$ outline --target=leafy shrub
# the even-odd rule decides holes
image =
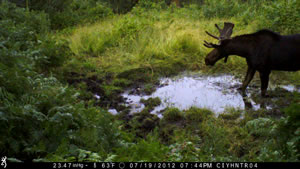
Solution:
[[[202,121],[207,119],[208,118],[214,114],[209,110],[207,109],[200,109],[195,107],[191,107],[190,109],[185,112],[185,118],[186,118],[188,122],[202,122]]]
[[[139,19],[138,17],[130,15],[125,15],[127,16],[123,17],[117,21],[114,25],[114,27],[113,32],[118,36],[127,40],[131,40],[135,38],[138,34],[138,33],[144,29],[147,24],[147,21],[143,19]]]
[[[163,115],[163,119],[167,121],[176,121],[183,120],[184,117],[181,111],[177,108],[168,108],[168,109],[164,111]]]
[[[300,149],[299,145],[300,141],[299,134],[299,120],[300,122],[299,115],[299,103],[295,103],[291,104],[291,105],[283,110],[286,113],[287,117],[282,117],[280,120],[276,121],[266,118],[261,118],[250,121],[245,126],[250,130],[250,134],[257,136],[265,140],[263,142],[260,146],[260,153],[257,159],[261,161],[298,161],[300,156]],[[295,99],[300,98],[296,94]]]
[[[239,110],[237,110],[233,108],[227,108],[227,112],[226,112],[219,114],[218,118],[221,118],[225,120],[234,120],[238,119],[241,115],[241,111]]]
[[[93,102],[86,103],[77,98],[82,94],[70,87],[62,84],[53,76],[47,77],[44,71],[52,72],[49,68],[60,66],[68,55],[68,51],[65,42],[60,42],[53,38],[48,37],[43,34],[42,28],[33,24],[34,18],[41,19],[41,24],[45,20],[43,11],[39,18],[39,13],[27,11],[7,2],[1,2],[1,9],[0,32],[0,121],[1,133],[0,150],[1,154],[5,154],[9,157],[32,161],[34,159],[43,160],[43,158],[54,159],[64,159],[75,156],[79,150],[84,150],[87,152],[96,152],[103,160],[111,148],[117,141],[118,133],[112,123],[112,116],[108,113],[102,110],[92,106]],[[19,18],[24,16],[23,20]]]
[[[89,1],[73,0],[66,8],[65,10],[49,14],[51,18],[51,22],[52,28],[56,29],[61,28],[66,28],[66,27],[75,25],[79,23],[92,23],[98,20],[108,16],[112,14],[112,12],[110,8],[99,2],[95,1]]]
[[[57,0],[42,1],[36,0],[31,0],[26,3],[26,1],[20,1],[14,2],[18,4],[18,5],[31,11],[39,11],[37,12],[43,11],[47,14],[51,23],[51,29],[60,29],[65,28],[69,26],[73,26],[79,23],[88,22],[95,22],[95,21],[103,18],[112,14],[112,10],[108,7],[98,0],[63,0],[65,1]],[[41,23],[36,25],[42,25]]]
[[[134,7],[138,2],[138,0],[100,0],[103,2],[107,3],[112,8],[115,13],[125,13],[131,10],[133,6]]]
[[[199,157],[198,155],[199,149],[194,143],[188,140],[184,140],[183,142],[175,141],[177,142],[169,146],[170,151],[169,152],[169,157],[170,161],[177,161],[175,162],[183,161],[187,162],[194,161],[194,162],[198,161]],[[186,136],[182,133],[180,133],[180,134]]]
[[[82,148],[103,153],[110,150],[111,144],[115,141],[116,132],[111,131],[115,129],[111,126],[109,114],[93,107],[85,108],[85,103],[77,101],[78,94],[73,89],[60,85],[55,78],[39,78],[30,80],[34,83],[29,86],[33,87],[20,97],[11,99],[5,89],[2,89],[1,96],[5,101],[1,106],[1,139],[2,141],[0,147],[1,151],[11,157],[15,157],[24,160],[31,160],[38,157],[46,157],[46,155],[54,153],[62,153],[61,156],[67,156],[73,152],[75,148]],[[65,147],[63,152],[57,152],[63,144]]]
[[[59,40],[53,37],[49,37],[45,36],[41,41],[40,39],[40,45],[37,47],[40,49],[38,54],[44,58],[43,60],[37,63],[40,68],[46,71],[51,71],[48,69],[52,68],[56,68],[62,66],[62,65],[70,54],[70,50],[68,44],[68,42],[64,40]]]
[[[140,101],[141,103],[145,104],[145,106],[149,108],[151,110],[153,110],[155,107],[160,105],[161,103],[161,101],[159,97],[152,98],[152,97],[148,99],[146,99],[146,100],[142,98]]]
[[[163,0],[154,0],[150,1],[144,0],[139,0],[138,6],[136,7],[142,8],[146,10],[152,10],[156,9],[154,10],[166,9],[167,5],[167,3]]]
[[[246,126],[249,130],[249,133],[254,135],[261,136],[270,136],[274,130],[273,127],[274,127],[274,123],[271,119],[267,118],[259,118],[248,122],[246,125]]]
[[[15,4],[5,1],[1,1],[0,4],[0,20],[3,24],[3,22],[8,22],[12,25],[14,25],[15,26],[10,28],[17,30],[19,28],[27,29],[28,32],[28,30],[33,31],[32,34],[35,33],[45,33],[49,30],[50,22],[46,13],[34,11],[30,12],[22,8],[17,7]],[[1,27],[1,31],[5,32],[5,27]],[[15,24],[17,23],[18,25]]]
[[[296,0],[278,0],[268,5],[264,5],[263,8],[262,12],[263,10],[262,18],[260,19],[259,26],[261,28],[267,28],[272,30],[275,31],[286,34],[292,34],[299,33],[300,31],[300,21],[299,23],[300,17],[300,2]]]
[[[246,4],[239,2],[241,1],[225,0],[205,0],[203,6],[202,4],[201,8],[205,17],[207,18],[211,18],[215,17],[222,18],[232,17],[242,12],[247,8]]]
[[[169,148],[163,144],[160,143],[156,129],[154,132],[148,135],[146,139],[140,140],[139,139],[137,143],[131,143],[131,139],[130,142],[128,142],[121,147],[116,150],[116,154],[118,154],[118,156],[114,159],[117,161],[138,161],[143,162],[160,161],[164,161],[166,158],[166,153],[168,152]]]

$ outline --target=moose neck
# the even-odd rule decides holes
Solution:
[[[228,54],[231,55],[236,55],[247,58],[250,54],[251,56],[251,50],[255,44],[255,42],[253,40],[246,37],[241,36],[237,36],[230,40],[230,41],[227,45],[225,49]]]

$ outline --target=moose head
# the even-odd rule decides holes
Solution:
[[[220,41],[218,42],[220,43],[216,44],[210,43],[206,41],[204,41],[204,46],[208,48],[215,48],[206,56],[205,60],[205,64],[208,65],[213,65],[219,60],[223,58],[225,58],[224,62],[226,63],[229,55],[227,51],[226,53],[226,46],[229,42],[230,41],[232,32],[234,25],[233,23],[225,22],[224,21],[224,25],[223,29],[220,29],[218,25],[216,23],[215,25],[218,30],[220,34],[220,36],[216,36],[206,31],[205,32],[210,36]]]

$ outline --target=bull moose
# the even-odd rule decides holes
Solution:
[[[206,41],[204,41],[204,46],[210,48],[215,48],[205,57],[205,65],[214,65],[219,59],[225,58],[224,61],[226,63],[229,55],[237,55],[245,58],[248,66],[247,74],[239,90],[241,90],[242,94],[245,95],[245,91],[248,85],[253,78],[256,71],[258,71],[260,76],[261,84],[261,94],[263,98],[268,96],[266,92],[268,87],[269,77],[271,70],[290,71],[295,71],[300,70],[300,34],[290,35],[283,36],[270,30],[264,29],[251,34],[246,34],[238,36],[231,38],[232,31],[235,24],[226,22],[225,21],[223,29],[220,29],[216,23],[215,25],[221,35],[218,37],[213,35],[206,31],[208,35],[220,41],[218,44],[209,43]]]

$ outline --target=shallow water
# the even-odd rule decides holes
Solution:
[[[260,108],[260,104],[254,102],[251,98],[251,94],[247,92],[247,97],[244,99],[237,89],[241,84],[240,80],[233,77],[235,76],[229,75],[210,76],[196,75],[183,74],[178,76],[170,78],[164,78],[160,79],[160,87],[157,88],[155,92],[148,96],[144,95],[133,95],[130,89],[121,95],[127,100],[127,106],[131,106],[131,113],[137,113],[143,110],[144,104],[140,103],[141,98],[146,99],[153,97],[158,97],[162,100],[162,104],[154,109],[151,113],[157,114],[160,118],[161,116],[160,111],[168,107],[176,107],[182,110],[186,110],[193,106],[201,108],[207,108],[211,110],[217,114],[224,112],[225,108],[245,109],[249,107],[256,110]],[[298,90],[298,89],[291,85],[281,87],[289,91]],[[115,115],[117,113],[115,109],[108,110]],[[272,107],[266,105],[265,109],[271,109]]]

